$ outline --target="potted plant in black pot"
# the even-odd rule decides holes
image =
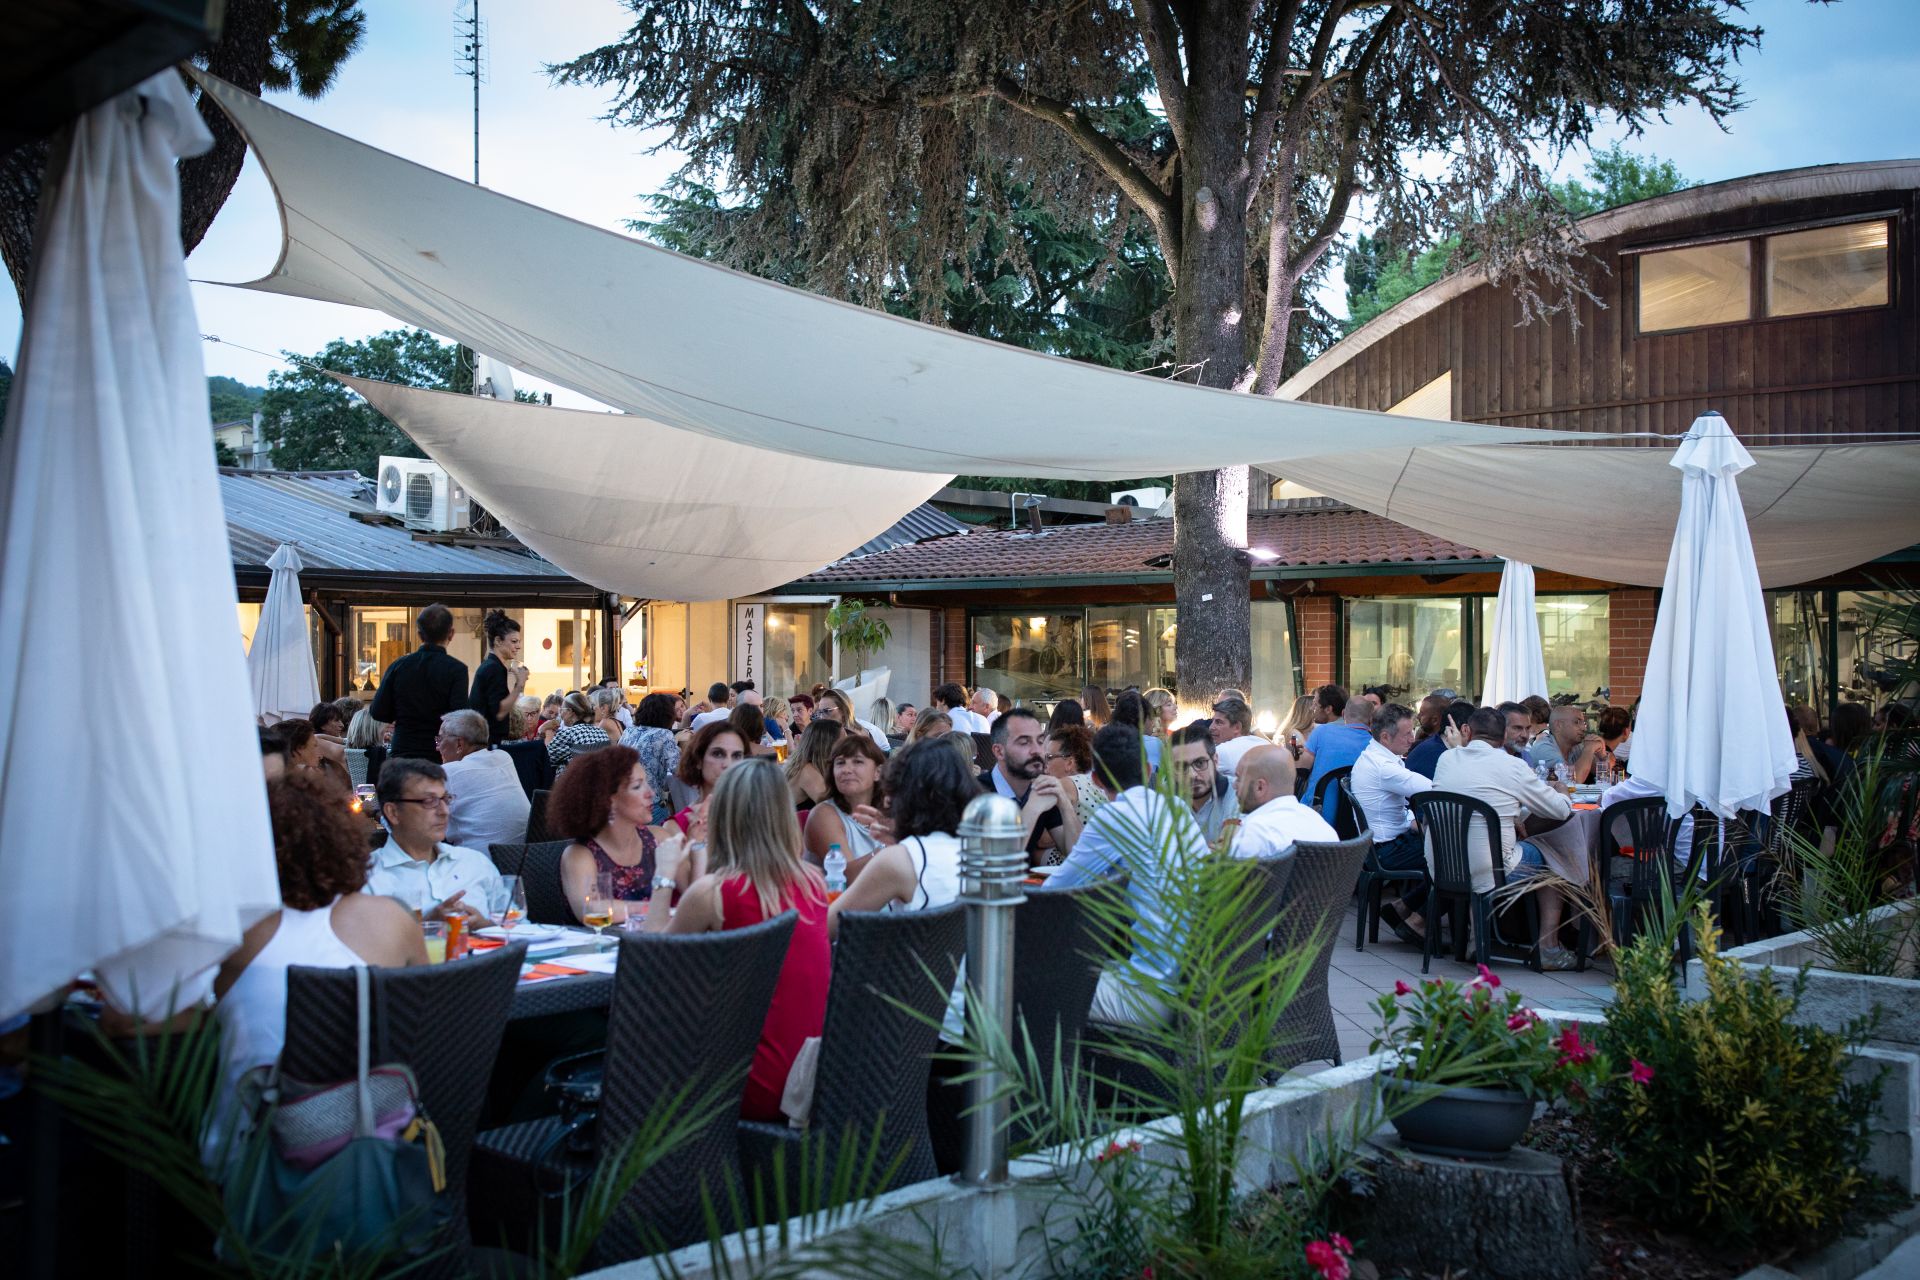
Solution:
[[[1503,1158],[1528,1127],[1537,1102],[1563,1100],[1579,1107],[1607,1074],[1607,1063],[1574,1022],[1557,1028],[1540,1019],[1514,990],[1497,995],[1500,979],[1482,964],[1478,976],[1463,986],[1441,979],[1428,980],[1416,989],[1403,982],[1376,1002],[1383,1022],[1371,1050],[1393,1050],[1399,1060],[1380,1078],[1388,1115],[1405,1145],[1418,1152],[1470,1159]]]

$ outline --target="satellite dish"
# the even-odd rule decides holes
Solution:
[[[383,499],[389,504],[398,504],[402,491],[402,480],[399,468],[389,465],[383,471],[380,482],[380,491]]]

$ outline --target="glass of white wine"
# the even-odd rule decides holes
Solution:
[[[511,930],[526,917],[526,904],[524,884],[519,876],[508,875],[501,877],[500,887],[495,891],[494,913],[501,929],[510,941]]]
[[[593,886],[587,900],[583,923],[594,929],[598,938],[603,936],[603,929],[613,923],[615,907],[612,873],[601,872],[596,874]]]

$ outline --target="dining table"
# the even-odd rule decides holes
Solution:
[[[496,927],[479,931],[468,943],[468,954],[483,954],[510,941],[528,943],[528,951],[508,1014],[510,1021],[610,1007],[622,928],[609,928],[602,937],[589,929],[521,924],[507,934]]]

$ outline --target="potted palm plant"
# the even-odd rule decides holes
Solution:
[[[1382,1026],[1372,1043],[1372,1051],[1393,1050],[1398,1062],[1380,1078],[1390,1118],[1405,1145],[1416,1151],[1469,1159],[1502,1158],[1526,1130],[1536,1102],[1560,1099],[1581,1106],[1607,1071],[1606,1059],[1582,1035],[1578,1022],[1556,1029],[1525,1007],[1518,992],[1496,995],[1501,980],[1482,964],[1476,977],[1463,986],[1441,979],[1426,980],[1417,990],[1403,981],[1377,1001]]]

